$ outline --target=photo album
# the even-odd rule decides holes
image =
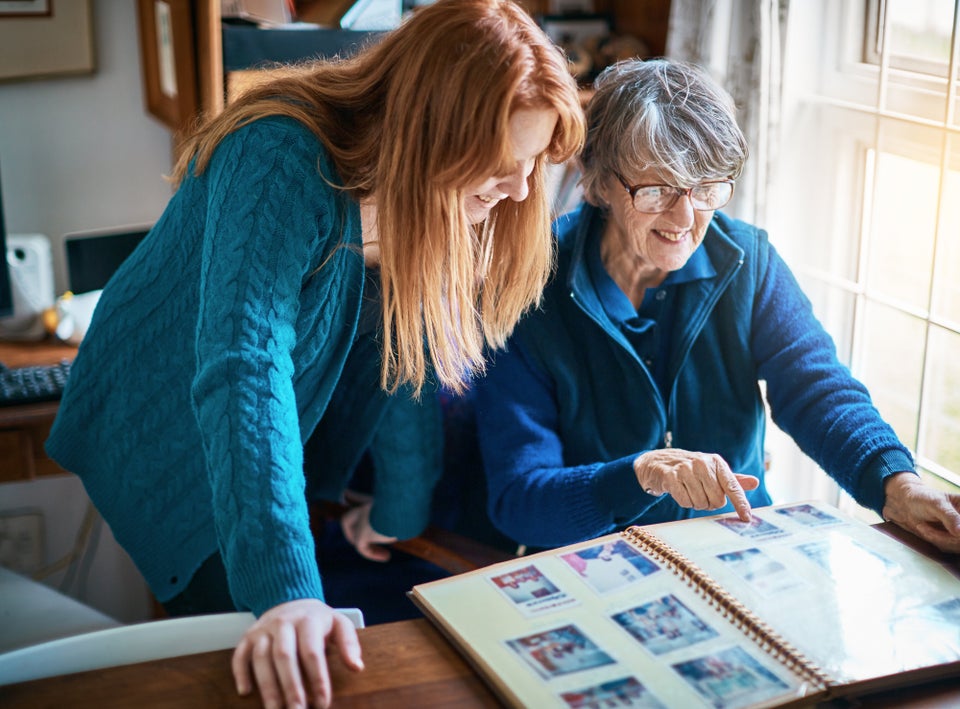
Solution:
[[[712,707],[716,709],[801,706],[960,674],[960,580],[945,566],[865,523],[819,501],[754,509],[750,523],[730,514],[638,527],[413,587],[411,599],[477,670],[502,701],[515,707]]]

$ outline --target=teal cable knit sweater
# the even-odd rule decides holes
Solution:
[[[313,432],[325,452],[323,471],[311,471],[311,495],[338,500],[362,451],[373,444],[377,466],[372,524],[381,533],[402,538],[417,535],[427,522],[432,487],[440,471],[440,419],[433,400],[418,406],[405,392],[389,398],[379,388],[380,354],[373,334],[356,336],[364,279],[359,208],[355,201],[329,184],[340,182],[322,144],[302,125],[287,118],[266,118],[238,130],[222,140],[203,175],[185,178],[154,228],[104,289],[91,325],[81,345],[46,448],[52,457],[83,480],[87,492],[162,603],[182,591],[202,561],[220,549],[236,606],[258,614],[284,601],[323,596],[309,525],[302,447]]]

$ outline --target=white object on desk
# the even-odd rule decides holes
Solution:
[[[47,334],[41,317],[44,310],[54,304],[54,283],[50,240],[43,234],[9,234],[6,239],[7,251],[3,256],[7,261],[11,282],[14,310],[12,315],[0,319],[0,339],[29,341],[41,339]]]
[[[103,290],[94,290],[86,293],[76,294],[68,292],[58,298],[55,304],[57,319],[55,334],[58,339],[68,344],[79,345],[91,322],[93,314]]]
[[[0,655],[0,685],[153,660],[233,648],[254,621],[252,613],[238,612],[168,619],[129,625],[64,638]],[[337,609],[349,618],[357,628],[364,628],[363,614],[358,608]]]

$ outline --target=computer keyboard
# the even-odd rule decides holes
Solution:
[[[58,400],[61,396],[71,368],[71,362],[64,360],[55,364],[37,365],[9,368],[0,365],[0,406],[7,406],[37,402]]]

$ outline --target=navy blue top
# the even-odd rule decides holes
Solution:
[[[667,447],[720,454],[735,472],[759,477],[761,486],[746,495],[754,507],[771,503],[764,472],[765,409],[759,382],[764,381],[774,422],[860,503],[879,512],[884,502],[883,479],[890,474],[914,469],[911,455],[873,405],[866,389],[837,358],[834,343],[813,314],[810,303],[762,230],[716,212],[701,245],[688,262],[659,288],[649,289],[639,315],[602,268],[596,246],[604,226],[604,212],[587,204],[557,220],[558,268],[544,295],[543,306],[520,321],[504,352],[498,352],[476,390],[478,433],[488,485],[489,516],[512,539],[533,546],[557,546],[601,535],[629,525],[667,521],[716,512],[680,508],[669,495],[651,496],[641,490],[631,464],[644,451]]]

